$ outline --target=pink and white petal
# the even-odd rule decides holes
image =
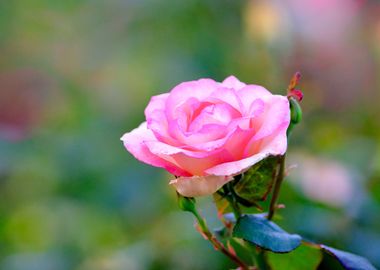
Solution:
[[[234,133],[238,127],[236,124],[234,127],[227,127],[226,135],[219,139],[207,141],[207,142],[196,143],[189,145],[188,144],[185,148],[192,151],[210,152],[216,150],[223,148],[223,147],[229,139]]]
[[[242,103],[244,108],[246,112],[248,112],[250,108],[252,103],[257,99],[261,99],[266,100],[266,98],[273,96],[272,95],[268,90],[261,86],[257,85],[248,85],[238,91],[237,90],[237,94]]]
[[[257,131],[255,135],[255,141],[265,137],[270,135],[280,128],[285,129],[289,126],[290,120],[290,112],[289,103],[288,99],[284,96],[274,95],[268,99],[266,103],[266,107],[264,112],[257,117],[252,120],[252,124],[253,128]]]
[[[204,158],[209,156],[215,153],[216,152],[195,151],[182,148],[174,146],[158,141],[147,141],[145,143],[149,150],[154,154],[160,156],[171,156],[180,153],[186,154],[184,155],[195,158]]]
[[[215,166],[209,169],[205,170],[205,173],[215,175],[221,176],[226,175],[236,175],[241,173],[245,171],[255,164],[268,157],[268,156],[272,156],[283,155],[286,151],[287,145],[286,134],[280,133],[270,141],[266,142],[265,141],[266,145],[263,144],[263,147],[260,152],[249,157],[236,161],[223,163]]]
[[[230,176],[220,176],[210,175],[208,176],[204,176],[198,177],[200,176],[188,177],[180,177],[169,182],[169,184],[174,186],[179,194],[186,197],[194,197],[210,195],[214,193],[219,189],[225,184],[234,179]]]
[[[146,142],[155,141],[156,139],[151,131],[147,127],[147,123],[143,122],[139,127],[135,129],[128,133],[125,133],[121,138],[127,150],[137,159],[152,166],[164,168],[171,173],[178,176],[189,176],[189,173],[175,165],[160,157],[152,153],[147,147]]]
[[[178,142],[173,138],[172,138],[168,130],[169,128],[165,113],[164,111],[160,110],[156,110],[151,113],[148,119],[147,117],[147,128],[152,131],[157,140],[160,141],[173,145],[177,146],[181,144]]]
[[[240,128],[244,130],[257,130],[258,128],[253,125],[254,119],[258,117],[265,112],[265,106],[266,108],[264,101],[260,99],[255,99],[257,100],[254,100],[250,107],[250,109],[245,114],[243,117],[235,119],[235,122],[239,127]]]
[[[221,103],[219,104],[213,104],[204,108],[202,112],[195,118],[193,120],[189,126],[188,129],[189,132],[195,132],[202,129],[203,126],[210,124],[216,124],[226,126],[234,119],[242,115],[237,111],[230,105],[226,103]]]
[[[288,124],[284,124],[280,126],[279,126],[278,130],[277,130],[270,135],[262,138],[260,139],[256,139],[256,136],[253,136],[250,141],[246,143],[246,146],[244,150],[244,155],[245,157],[250,156],[259,152],[263,150],[260,149],[266,148],[268,144],[271,146],[272,151],[280,154],[280,155],[286,152],[287,144],[287,136],[286,132],[288,127]]]
[[[165,93],[163,94],[162,94],[151,97],[150,101],[147,106],[144,112],[147,120],[148,119],[149,119],[151,115],[153,115],[155,111],[159,110],[164,111],[165,109],[165,104],[167,99],[169,95],[169,93]]]
[[[219,164],[227,162],[234,160],[232,155],[228,151],[224,149],[219,149],[208,153],[210,156],[199,158],[190,156],[184,153],[180,153],[174,154],[170,156],[176,164],[177,166],[181,168],[187,172],[191,175],[203,176],[208,174],[204,171]]]
[[[243,110],[243,105],[240,99],[237,94],[236,90],[229,88],[221,87],[217,89],[208,97],[207,97],[205,101],[208,101],[212,103],[220,103],[220,102],[224,103],[229,104],[238,112],[243,113],[242,108]]]
[[[176,140],[184,145],[192,147],[194,145],[211,141],[217,140],[224,137],[229,132],[226,126],[215,124],[208,124],[202,127],[200,131],[194,132],[185,132],[181,129],[176,121],[171,121],[169,125],[169,131],[172,137],[176,139]]]
[[[228,76],[222,83],[222,85],[226,87],[235,89],[236,90],[240,89],[246,86],[246,84],[237,79],[235,76]]]
[[[180,122],[181,122],[181,127],[185,130],[186,130],[192,118],[193,119],[194,118],[194,114],[198,111],[204,106],[208,105],[204,104],[197,99],[192,97],[190,97],[184,102],[179,106],[176,109],[170,117],[170,120],[176,120]],[[166,114],[167,116],[167,111]]]
[[[238,126],[234,133],[230,136],[224,145],[223,148],[227,150],[234,158],[234,160],[239,160],[245,157],[244,155],[244,151],[245,147],[252,137],[254,133],[254,130],[250,129],[242,129]]]
[[[190,98],[195,98],[201,101],[210,95],[214,90],[218,88],[220,84],[211,79],[199,79],[201,80],[194,81],[184,82],[178,85],[172,89],[166,101],[166,110],[168,117],[173,119],[176,111],[178,107],[179,107]]]
[[[243,148],[240,146],[245,144],[254,135],[254,129],[242,129],[240,126],[247,122],[247,125],[249,125],[250,118],[244,119],[246,118],[238,118],[231,121],[227,127],[226,135],[219,139],[215,140],[211,140],[203,143],[191,144],[190,146],[192,150],[197,151],[211,151],[222,148],[227,149],[233,156],[237,157],[235,152],[242,152]],[[242,155],[237,155],[240,157]]]
[[[220,164],[213,167],[204,171],[208,174],[213,174],[221,176],[226,175],[237,175],[247,170],[248,168],[269,156],[269,153],[259,153],[257,154],[252,156],[248,158],[242,159],[238,161],[229,162]]]

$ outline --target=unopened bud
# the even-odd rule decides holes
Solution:
[[[181,210],[190,212],[194,213],[195,211],[195,204],[196,202],[194,198],[190,197],[185,197],[177,193],[178,197],[178,203],[179,207]]]
[[[297,71],[293,76],[288,87],[288,93],[295,88],[297,84],[298,84],[301,77],[301,73]]]
[[[302,101],[303,97],[303,94],[301,90],[297,89],[292,89],[288,94],[289,99],[291,97],[295,98],[298,102]]]
[[[301,107],[296,99],[292,97],[289,98],[289,99],[291,114],[291,123],[294,124],[298,124],[302,119],[302,111]]]

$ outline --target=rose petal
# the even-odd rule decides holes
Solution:
[[[166,111],[168,118],[175,119],[175,112],[177,109],[179,107],[190,98],[195,98],[201,101],[210,95],[214,90],[218,88],[220,84],[210,79],[202,79],[195,81],[191,81],[182,83],[172,89],[166,101]]]
[[[146,145],[153,154],[158,155],[168,155],[170,156],[175,154],[182,153],[190,157],[201,158],[203,158],[211,155],[215,152],[195,151],[177,147],[158,141],[148,141],[144,143],[146,144]]]
[[[268,99],[266,103],[267,105],[264,112],[257,117],[252,120],[253,127],[257,129],[257,133],[255,135],[255,139],[258,140],[264,137],[272,134],[281,127],[285,129],[289,126],[290,120],[290,115],[289,102],[286,97],[277,95],[273,95]]]
[[[276,152],[280,152],[284,153],[286,151],[287,143],[287,137],[286,133],[289,123],[287,122],[283,122],[282,124],[278,126],[277,130],[276,130],[269,135],[261,138],[257,139],[256,135],[252,137],[250,141],[246,143],[246,146],[244,150],[244,156],[250,156],[259,152],[264,147],[271,142],[273,149],[276,149]]]
[[[191,177],[180,177],[171,181],[168,183],[176,188],[177,192],[186,197],[192,197],[209,195],[215,193],[219,189],[225,184],[234,178],[230,176],[222,176],[208,175],[210,176],[197,177],[199,176]]]
[[[187,146],[191,146],[212,141],[217,140],[224,137],[229,132],[226,126],[215,124],[208,124],[204,126],[197,132],[184,132],[179,125],[180,124],[176,121],[173,120],[169,122],[169,131],[172,137],[177,139],[182,144]]]
[[[179,176],[189,176],[189,173],[169,162],[152,153],[146,145],[146,142],[152,141],[156,141],[156,139],[151,131],[147,127],[147,123],[143,122],[139,127],[135,129],[130,132],[123,135],[121,139],[123,141],[124,145],[129,152],[137,159],[153,166],[160,167],[164,168],[173,174]]]
[[[149,119],[154,113],[154,111],[161,110],[165,110],[165,104],[167,99],[169,95],[169,93],[166,93],[162,94],[151,97],[150,101],[147,106],[144,112],[146,119]]]
[[[218,88],[208,97],[204,100],[211,102],[212,103],[218,103],[222,102],[223,103],[228,104],[233,107],[239,112],[243,112],[243,105],[240,99],[237,94],[235,89],[225,88]]]
[[[181,144],[176,139],[171,137],[171,135],[169,131],[168,123],[166,117],[165,112],[161,110],[154,110],[147,120],[147,128],[152,131],[157,140],[164,142],[171,145],[178,146]]]
[[[200,176],[204,175],[204,170],[212,167],[218,164],[234,160],[232,155],[225,149],[220,149],[212,151],[193,151],[181,148],[176,147],[157,141],[148,141],[144,143],[148,148],[151,153],[173,164],[187,172],[188,174]]]
[[[236,175],[241,173],[253,165],[257,163],[265,158],[269,156],[283,155],[285,153],[287,146],[287,140],[286,131],[280,133],[275,136],[272,140],[264,141],[262,145],[262,149],[260,149],[258,153],[247,158],[236,161],[223,163],[215,166],[209,169],[205,170],[205,173],[219,176],[226,175]]]
[[[222,85],[229,88],[234,88],[232,89],[238,90],[246,86],[246,84],[237,79],[235,76],[228,76],[222,83]]]
[[[195,143],[187,146],[187,149],[195,151],[199,151],[208,152],[216,150],[222,148],[230,138],[230,137],[234,135],[235,131],[238,129],[238,125],[233,123],[232,127],[228,126],[227,129],[228,130],[227,135],[219,139],[213,140],[208,141],[203,143]]]
[[[254,126],[254,119],[259,117],[265,110],[265,103],[264,101],[260,99],[255,99],[257,100],[254,100],[249,109],[241,119],[237,119],[239,127],[244,130],[252,129],[254,130],[258,130],[259,126]]]
[[[222,103],[218,104],[213,104],[205,108],[190,124],[188,128],[188,132],[195,132],[202,129],[203,126],[210,124],[217,124],[227,126],[233,119],[241,116],[239,112],[235,110],[232,106],[226,103]]]
[[[228,139],[223,146],[223,148],[227,150],[234,158],[234,160],[239,160],[246,157],[245,155],[244,157],[244,150],[248,142],[250,141],[254,134],[254,130],[252,129],[243,129],[238,126]]]
[[[225,149],[221,148],[223,149],[219,149],[209,152],[208,151],[208,156],[201,158],[193,157],[188,155],[184,153],[180,153],[169,156],[175,161],[176,165],[184,170],[194,176],[202,176],[207,175],[204,171],[215,166],[222,163],[229,162],[234,160],[233,156]]]
[[[266,99],[267,97],[271,97],[272,95],[268,90],[261,86],[257,85],[248,85],[237,91],[237,94],[242,103],[245,110],[245,111],[249,111],[251,104],[257,99],[267,100]]]

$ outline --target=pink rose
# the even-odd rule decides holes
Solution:
[[[145,111],[146,121],[137,128],[126,134],[121,138],[126,148],[139,160],[151,165],[163,168],[178,177],[170,182],[182,196],[192,197],[211,194],[215,192],[226,183],[232,180],[234,175],[240,174],[256,163],[271,155],[281,155],[285,153],[287,148],[287,140],[286,131],[290,121],[290,111],[287,97],[272,94],[262,86],[244,84],[232,75],[220,83],[210,79],[203,79],[182,83],[175,87],[170,92],[152,97]]]

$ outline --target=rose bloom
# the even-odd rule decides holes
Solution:
[[[177,177],[170,182],[182,196],[192,197],[211,194],[215,192],[226,183],[232,180],[234,175],[242,173],[258,162],[271,155],[281,155],[285,153],[287,148],[287,140],[286,131],[290,121],[290,112],[288,100],[285,96],[273,95],[262,86],[242,83],[235,76],[230,76],[220,83],[210,79],[202,79],[195,81],[184,82],[173,88],[170,92],[152,97],[145,111],[146,120],[139,127],[124,135],[121,139],[128,151],[132,153],[138,160],[157,167],[162,167]]]

